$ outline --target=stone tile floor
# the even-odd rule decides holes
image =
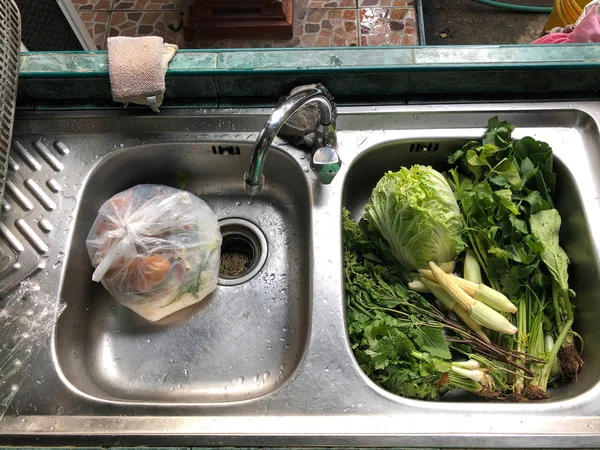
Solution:
[[[177,44],[181,48],[326,47],[418,45],[418,34],[414,0],[296,0],[295,8],[294,36],[291,40],[261,39],[198,39],[193,42],[184,42],[183,23],[187,8],[192,0],[72,0],[99,50],[105,49],[107,36],[140,36],[153,35],[163,37],[166,42]]]

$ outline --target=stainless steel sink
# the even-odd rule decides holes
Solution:
[[[5,416],[0,421],[0,444],[15,444],[295,446],[555,447],[600,445],[600,348],[594,344],[600,337],[599,251],[600,190],[599,103],[541,104],[439,105],[339,108],[337,140],[343,166],[331,185],[323,186],[313,177],[304,152],[277,141],[266,165],[266,191],[252,198],[243,193],[243,178],[252,144],[270,112],[266,109],[170,111],[146,115],[132,111],[24,112],[17,116],[11,178],[0,226],[0,287],[15,282],[18,273],[27,274],[53,302],[64,301],[67,306],[53,334]],[[576,329],[587,342],[583,355],[586,362],[579,380],[552,393],[550,401],[522,404],[495,403],[455,396],[438,403],[400,398],[379,388],[362,373],[351,351],[346,330],[341,251],[341,205],[359,216],[377,179],[384,171],[419,162],[443,168],[447,152],[482,134],[490,116],[499,115],[517,126],[517,136],[530,135],[550,143],[556,152],[559,190],[557,203],[563,217],[563,238],[572,263],[571,282],[578,295]],[[215,293],[199,304],[151,325],[113,302],[100,286],[93,284],[84,241],[100,204],[116,192],[143,181],[177,186],[179,172],[188,172],[187,189],[205,199],[221,218],[240,218],[255,224],[267,239],[268,253],[265,265],[253,279],[235,286],[220,285]]]
[[[558,188],[555,197],[556,207],[562,216],[561,239],[571,259],[570,282],[577,295],[577,310],[575,331],[579,332],[586,342],[594,342],[596,329],[595,318],[597,313],[600,283],[596,262],[597,258],[592,231],[586,218],[587,213],[594,214],[599,202],[594,198],[597,204],[587,208],[585,202],[588,195],[593,166],[589,159],[596,157],[597,145],[589,146],[593,141],[597,142],[600,137],[593,118],[582,112],[572,112],[574,121],[587,130],[584,135],[573,129],[542,128],[525,124],[515,130],[515,137],[534,136],[538,139],[551,143],[555,154],[555,167]],[[457,129],[446,130],[436,129],[416,132],[414,138],[399,136],[374,145],[359,154],[352,162],[346,175],[343,191],[343,203],[357,221],[361,217],[373,189],[381,177],[388,171],[398,171],[402,166],[409,167],[415,164],[430,165],[440,171],[448,170],[447,156],[470,141],[481,138],[480,130]],[[565,385],[558,389],[550,391],[551,398],[546,402],[554,402],[573,398],[590,390],[600,381],[600,348],[593,345],[585,346],[586,366],[577,382]],[[455,391],[440,400],[447,402],[481,401],[480,397],[461,391]],[[545,121],[556,123],[565,117],[565,111],[545,115]],[[519,114],[503,113],[502,118],[519,124]]]
[[[308,187],[301,166],[283,151],[273,151],[268,169],[268,189],[257,198],[249,198],[240,182],[240,175],[247,165],[251,147],[247,145],[178,142],[135,146],[114,152],[95,166],[82,187],[80,206],[75,217],[60,296],[69,305],[57,324],[54,343],[58,369],[74,388],[90,396],[118,402],[221,402],[247,400],[266,394],[280,387],[295,370],[303,354],[308,335],[310,293],[307,289],[310,254],[310,213]],[[92,270],[86,259],[85,239],[101,205],[110,196],[137,184],[156,183],[176,186],[182,176],[186,179],[185,188],[206,201],[220,219],[245,219],[263,231],[267,243],[265,264],[253,278],[239,285],[223,285],[201,302],[155,323],[150,323],[118,304],[100,284],[90,283]]]

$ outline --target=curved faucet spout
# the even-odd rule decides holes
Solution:
[[[308,103],[313,102],[317,102],[320,114],[320,122],[321,128],[326,130],[334,121],[334,108],[324,91],[318,86],[303,90],[289,97],[278,107],[273,112],[265,124],[256,141],[253,149],[249,168],[244,177],[245,185],[245,191],[252,195],[258,194],[262,191],[264,184],[264,177],[263,172],[266,156],[277,134],[285,122],[302,107]]]

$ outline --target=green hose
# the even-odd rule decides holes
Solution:
[[[549,14],[553,11],[553,7],[542,7],[530,6],[514,4],[505,3],[493,0],[473,0],[473,1],[490,6],[511,11],[517,12],[534,13]]]

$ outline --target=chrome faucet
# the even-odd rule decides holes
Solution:
[[[320,124],[316,132],[317,136],[316,142],[321,146],[312,152],[310,167],[321,183],[329,185],[341,167],[341,161],[337,152],[333,147],[335,138],[334,125],[334,107],[321,86],[317,85],[316,87],[303,90],[287,98],[280,106],[275,109],[265,124],[256,141],[251,156],[250,167],[244,177],[245,184],[244,188],[246,192],[252,195],[260,193],[264,186],[264,178],[263,171],[267,153],[280,129],[287,120],[304,105],[311,102],[316,102],[318,106],[320,115]]]

